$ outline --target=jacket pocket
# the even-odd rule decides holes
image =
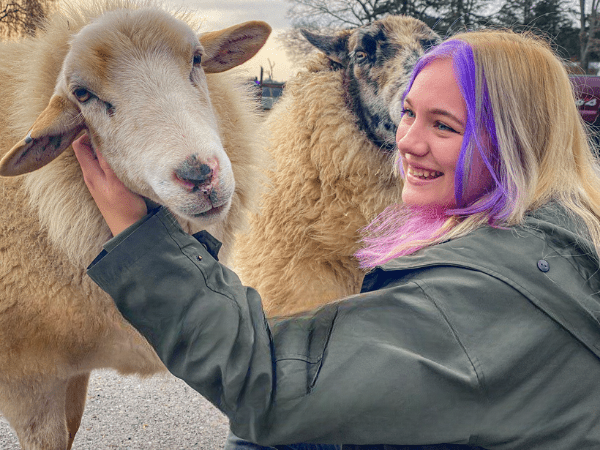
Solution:
[[[271,327],[277,371],[277,398],[280,402],[299,398],[310,393],[316,382],[326,354],[327,347],[338,310],[336,303],[325,306],[314,312],[293,316],[292,320],[284,319],[272,319],[270,323]]]

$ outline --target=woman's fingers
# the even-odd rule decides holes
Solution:
[[[118,178],[103,157],[100,152],[95,153],[87,134],[73,142],[72,146],[82,169],[84,180],[95,202],[111,230],[114,236],[147,214],[147,208],[143,198],[129,190]]]
[[[116,175],[115,175],[113,170],[112,169],[106,161],[103,155],[99,152],[98,151],[95,155],[97,159],[98,163],[100,167],[103,171],[106,176],[110,176],[111,177],[116,178]]]
[[[98,159],[95,154],[88,135],[86,133],[72,143],[72,147],[82,169],[85,181],[88,186],[95,181],[98,177],[103,178],[105,177],[105,171],[101,166]]]

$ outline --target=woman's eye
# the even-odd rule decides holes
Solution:
[[[458,133],[454,129],[441,122],[438,122],[436,125],[437,128],[442,131],[450,131],[456,133]]]
[[[414,115],[413,111],[407,108],[403,108],[401,111],[401,116],[402,118],[406,117],[409,118],[413,118],[414,116]]]
[[[85,103],[90,100],[93,96],[93,94],[91,94],[91,92],[84,88],[78,88],[73,91],[73,94],[80,103]]]

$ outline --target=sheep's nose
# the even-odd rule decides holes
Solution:
[[[205,184],[211,181],[212,177],[212,170],[209,165],[204,164],[200,164],[202,165],[186,168],[188,169],[178,171],[178,176],[183,179],[191,182],[198,185]]]
[[[213,176],[213,169],[207,164],[202,163],[195,157],[190,157],[184,161],[184,163],[177,169],[175,171],[176,176],[185,183],[189,183],[197,188],[211,183]]]
[[[210,181],[212,177],[212,170],[210,166],[199,161],[194,155],[185,160],[181,166],[175,171],[178,177],[184,180],[190,181],[195,184],[203,184]]]

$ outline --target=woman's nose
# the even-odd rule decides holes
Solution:
[[[398,150],[402,155],[409,153],[418,156],[423,156],[428,152],[428,148],[425,131],[416,121],[411,124],[400,124],[396,136],[396,142]]]

